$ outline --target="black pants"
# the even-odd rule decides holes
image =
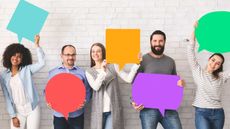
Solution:
[[[84,114],[83,114],[79,116],[74,118],[68,118],[68,120],[67,120],[63,117],[55,117],[54,115],[53,125],[54,123],[54,129],[83,129],[84,127]]]

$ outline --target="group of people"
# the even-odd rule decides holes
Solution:
[[[138,73],[147,73],[177,75],[175,62],[172,58],[164,54],[164,50],[166,41],[166,36],[164,32],[157,30],[150,35],[150,41],[151,51],[139,58],[141,64],[133,64],[129,73],[119,70],[118,64],[108,64],[106,61],[106,51],[103,43],[94,43],[90,49],[90,67],[86,71],[75,65],[76,59],[76,48],[72,45],[66,45],[62,47],[60,56],[62,60],[62,64],[50,71],[48,76],[50,80],[54,76],[60,73],[69,73],[74,75],[82,80],[86,89],[86,93],[85,104],[91,102],[90,129],[124,129],[124,122],[121,101],[120,89],[118,81],[118,76],[128,83],[132,83]],[[40,37],[37,35],[35,38],[35,43],[38,59],[38,63],[32,63],[32,57],[30,51],[21,44],[12,44],[7,47],[3,54],[3,66],[7,69],[1,73],[0,80],[6,103],[8,112],[11,118],[11,129],[39,129],[40,121],[40,117],[39,94],[34,85],[32,75],[41,69],[45,64],[44,52],[39,44]],[[195,55],[195,36],[193,31],[190,43],[187,45],[188,49],[187,53],[189,62],[194,80],[197,86],[195,99],[193,105],[195,109],[195,123],[196,129],[223,129],[224,123],[224,111],[221,104],[221,91],[226,80],[230,78],[230,72],[223,72],[224,56],[218,53],[214,53],[208,60],[207,66],[203,69],[200,66]],[[178,112],[175,110],[166,110],[164,116],[160,113],[159,109],[146,108],[142,105],[138,105],[131,100],[131,104],[135,110],[139,111],[142,129],[156,129],[158,123],[161,123],[164,129],[182,129],[182,127]],[[81,108],[69,114],[66,120],[61,112],[53,111],[53,121],[54,129],[84,129],[84,104]],[[184,80],[178,80],[178,86],[184,86]],[[197,27],[197,22],[193,27]],[[46,104],[50,107],[53,105]],[[153,86],[156,84],[149,84]]]

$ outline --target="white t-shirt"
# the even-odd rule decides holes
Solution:
[[[17,74],[12,77],[11,76],[10,82],[10,86],[12,94],[12,96],[14,103],[16,107],[17,112],[21,113],[22,114],[27,114],[27,113],[32,111],[32,108],[28,98],[27,97],[27,96],[24,90],[24,87],[18,73]]]

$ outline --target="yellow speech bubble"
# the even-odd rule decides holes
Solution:
[[[140,29],[106,29],[106,59],[107,63],[119,64],[119,67],[120,69],[124,67],[126,65],[124,64],[133,63],[140,63],[140,61],[138,58],[138,56],[140,52]]]

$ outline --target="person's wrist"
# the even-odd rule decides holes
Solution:
[[[133,101],[131,96],[130,99],[130,104],[133,105]]]

